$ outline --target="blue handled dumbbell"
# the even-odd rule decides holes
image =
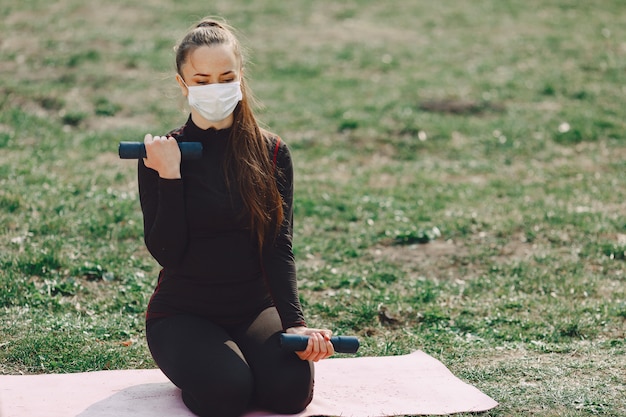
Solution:
[[[146,157],[146,152],[144,142],[120,142],[118,150],[119,156],[122,159],[137,159]],[[181,158],[186,160],[195,159],[200,159],[202,156],[202,144],[198,142],[181,142],[178,143],[181,153]]]
[[[353,336],[333,336],[330,340],[336,353],[356,353],[360,346],[358,338]],[[306,348],[310,337],[301,335],[283,333],[280,337],[280,344],[283,349],[291,351],[304,351]]]

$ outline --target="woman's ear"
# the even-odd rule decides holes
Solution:
[[[177,72],[176,76],[176,80],[178,83],[181,89],[182,94],[186,97],[188,94],[188,90],[187,86],[181,76]]]

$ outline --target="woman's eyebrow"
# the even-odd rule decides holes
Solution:
[[[233,70],[229,70],[225,72],[220,74],[219,76],[223,76],[235,74]],[[192,76],[194,76],[209,77],[210,75],[211,74],[197,73]]]

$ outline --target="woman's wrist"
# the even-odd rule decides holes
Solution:
[[[295,327],[290,327],[285,330],[285,333],[294,334],[301,334],[305,332],[306,326],[293,326]]]

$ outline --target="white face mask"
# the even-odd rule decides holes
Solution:
[[[194,86],[187,86],[188,90],[188,103],[193,108],[205,119],[210,122],[218,122],[227,118],[234,110],[242,97],[240,82],[217,83]]]

